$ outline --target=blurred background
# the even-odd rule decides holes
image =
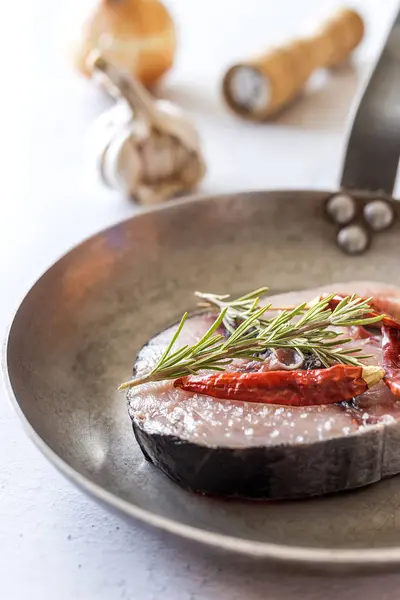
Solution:
[[[203,144],[208,170],[200,189],[209,192],[263,188],[330,188],[336,186],[345,141],[346,123],[354,96],[368,76],[397,8],[397,0],[359,0],[352,3],[366,21],[366,36],[353,56],[354,67],[347,66],[333,74],[319,73],[310,84],[307,93],[273,122],[261,125],[241,120],[231,113],[221,101],[221,79],[227,67],[235,61],[266,49],[273,42],[286,41],[300,32],[304,22],[328,15],[344,3],[334,1],[321,3],[316,0],[269,2],[256,0],[202,1],[165,0],[177,25],[178,41],[175,65],[157,88],[157,93],[181,105],[197,125]],[[3,195],[1,221],[7,224],[0,237],[2,254],[12,252],[14,266],[12,278],[18,278],[34,252],[37,273],[47,267],[50,261],[74,243],[109,223],[131,215],[137,209],[124,195],[92,184],[84,163],[85,139],[94,121],[111,103],[108,97],[74,71],[68,56],[68,44],[87,2],[79,1],[20,0],[9,4],[1,24],[2,86],[0,123],[4,148],[2,174]],[[8,271],[8,264],[1,264],[1,269]]]
[[[94,180],[86,139],[97,117],[114,103],[102,89],[76,72],[70,60],[69,42],[88,3],[78,0],[21,0],[4,5],[0,39],[1,56],[0,135],[3,146],[1,169],[0,264],[1,297],[0,330],[2,334],[20,298],[43,271],[72,246],[102,228],[132,215],[141,208],[122,192],[106,188]],[[157,97],[169,99],[182,107],[199,131],[208,171],[198,190],[211,193],[270,188],[336,188],[352,104],[369,75],[396,12],[399,0],[354,0],[351,4],[365,19],[366,35],[350,62],[332,72],[318,72],[297,102],[272,121],[264,124],[242,120],[229,111],[221,96],[221,79],[230,64],[264,50],[272,43],[286,41],[301,32],[304,23],[326,16],[344,3],[313,0],[164,0],[176,24],[178,38],[175,65],[152,91]],[[5,600],[51,598],[57,588],[57,598],[139,598],[145,600],[161,597],[167,588],[177,590],[172,599],[234,599],[266,597],[263,569],[253,565],[246,571],[239,571],[239,560],[212,565],[204,550],[190,556],[179,541],[173,542],[162,533],[126,527],[85,498],[54,472],[24,435],[9,406],[3,401],[0,405],[0,434],[3,461],[0,467],[0,578]],[[400,582],[396,577],[333,583],[315,579],[312,590],[306,580],[297,576],[282,582],[278,574],[271,574],[268,585],[271,598],[298,598],[301,592],[309,599],[325,598],[399,598]]]

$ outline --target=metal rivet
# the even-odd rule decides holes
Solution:
[[[347,254],[359,254],[364,252],[369,246],[370,239],[367,231],[358,225],[354,224],[343,228],[338,232],[337,239],[338,244]]]
[[[356,213],[356,205],[354,200],[351,196],[344,194],[338,194],[333,196],[327,201],[326,205],[326,209],[327,213],[332,220],[339,225],[343,225],[349,223],[354,217]]]
[[[386,201],[378,199],[370,202],[364,206],[364,218],[371,228],[375,231],[381,231],[387,229],[393,223],[394,217],[394,211],[391,205]]]

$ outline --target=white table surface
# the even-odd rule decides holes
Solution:
[[[105,512],[61,477],[28,440],[1,390],[0,415],[0,598],[7,600],[70,600],[113,599],[168,600],[321,599],[399,599],[400,575],[350,579],[286,575],[239,557],[216,557],[203,548],[142,527],[140,523],[127,524]],[[107,103],[94,88],[73,73],[66,59],[64,42],[72,14],[81,0],[20,0],[4,6],[0,27],[1,70],[0,127],[2,145],[0,215],[0,331],[2,335],[20,298],[43,270],[73,245],[99,229],[132,215],[137,209],[121,195],[94,186],[83,166],[83,144],[90,124]],[[301,21],[319,11],[320,0],[282,0],[278,3],[259,0],[169,0],[180,28],[180,48],[176,67],[164,84],[164,93],[182,104],[195,117],[203,138],[210,170],[202,188],[211,191],[277,187],[324,188],[335,186],[340,167],[350,104],[359,85],[364,81],[396,10],[397,0],[360,0],[352,4],[361,8],[368,22],[368,37],[357,55],[355,70],[348,69],[315,81],[315,88],[274,124],[258,126],[240,122],[225,110],[218,97],[218,81],[224,66],[235,59],[261,49],[265,44],[296,31]]]

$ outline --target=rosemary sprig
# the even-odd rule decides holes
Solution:
[[[355,295],[347,297],[332,311],[328,305],[334,294],[314,303],[311,307],[303,303],[292,309],[284,310],[277,316],[269,320],[264,317],[265,313],[272,308],[270,304],[258,309],[259,299],[255,292],[243,298],[234,309],[239,311],[241,322],[227,339],[217,331],[226,320],[229,310],[233,316],[231,306],[223,306],[221,312],[207,332],[196,344],[173,350],[189,314],[184,315],[169,345],[151,372],[144,376],[121,384],[120,390],[151,382],[173,379],[205,370],[224,371],[226,366],[234,359],[246,358],[254,360],[262,360],[261,355],[270,349],[293,348],[302,355],[309,353],[313,354],[326,366],[338,363],[361,365],[360,361],[368,356],[360,354],[360,348],[342,348],[352,340],[348,338],[342,338],[340,334],[329,327],[347,327],[357,325],[368,325],[380,321],[384,316],[368,317],[371,311],[369,304],[371,299],[363,300]],[[218,301],[225,302],[226,298],[219,296]]]
[[[211,293],[195,292],[195,295],[203,301],[198,306],[209,309],[215,307],[221,312],[226,309],[225,315],[223,319],[223,323],[227,331],[232,334],[240,323],[245,320],[259,308],[259,302],[261,297],[265,295],[269,288],[265,286],[236,299],[232,300],[230,294],[222,295],[213,294]],[[259,326],[260,320],[257,324]]]

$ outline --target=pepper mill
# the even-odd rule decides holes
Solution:
[[[223,78],[223,94],[227,103],[233,111],[242,117],[258,121],[263,121],[274,115],[286,106],[297,96],[316,69],[334,67],[343,62],[362,40],[364,33],[364,24],[360,15],[352,9],[341,9],[317,28],[311,35],[300,37],[283,45],[269,49],[266,53],[247,61],[238,63],[230,67]]]

